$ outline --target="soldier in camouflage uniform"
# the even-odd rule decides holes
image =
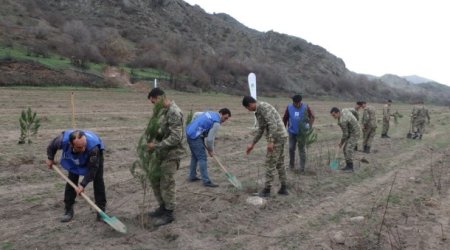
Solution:
[[[162,102],[163,108],[160,115],[159,122],[160,127],[158,131],[160,140],[148,142],[148,150],[158,150],[162,159],[159,167],[160,175],[156,180],[152,180],[151,184],[155,197],[159,204],[159,208],[149,213],[149,216],[155,218],[154,226],[158,226],[165,225],[172,222],[174,218],[173,212],[175,208],[175,180],[174,176],[179,167],[181,158],[185,151],[182,145],[182,140],[184,139],[183,122],[183,116],[181,111],[174,101],[169,100],[161,89],[155,88],[149,92],[148,99],[153,103]]]
[[[250,143],[247,147],[246,153],[249,154],[260,139],[264,133],[266,133],[267,147],[267,151],[265,165],[266,170],[265,181],[265,188],[259,192],[259,196],[264,197],[270,196],[271,189],[275,168],[278,172],[279,179],[281,183],[281,187],[277,193],[283,195],[288,195],[287,186],[286,170],[284,164],[284,145],[286,144],[288,135],[280,115],[274,107],[268,103],[264,102],[257,102],[252,96],[244,96],[242,103],[245,108],[250,111],[255,111],[255,114],[258,124],[257,132],[251,144]]]
[[[360,136],[361,130],[360,126],[351,109],[343,109],[341,112],[337,107],[333,107],[330,112],[333,117],[338,120],[338,124],[342,130],[343,134],[339,145],[340,148],[344,147],[343,149],[346,165],[342,170],[345,172],[353,172],[353,154],[355,146]]]
[[[388,100],[384,106],[383,109],[383,126],[382,131],[381,138],[390,138],[388,135],[389,125],[390,117],[395,115],[391,114],[391,105],[392,101],[390,100]]]
[[[417,138],[421,139],[425,129],[425,122],[427,121],[428,124],[430,124],[430,118],[428,110],[424,105],[422,101],[421,101],[413,108],[411,116],[414,134],[412,138],[412,139],[416,139]]]
[[[377,125],[376,116],[376,112],[374,108],[370,106],[367,106],[367,103],[363,101],[359,101],[358,103],[357,101],[357,106],[356,110],[363,109],[363,115],[361,121],[362,128],[363,134],[363,149],[365,153],[370,153],[370,150],[372,142],[376,132]]]

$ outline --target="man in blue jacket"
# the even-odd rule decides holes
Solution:
[[[214,140],[220,126],[220,125],[231,117],[231,113],[229,109],[223,108],[216,112],[212,111],[198,112],[194,115],[193,120],[187,125],[186,130],[187,140],[191,153],[191,160],[188,181],[192,182],[200,180],[197,176],[197,163],[199,167],[204,186],[209,187],[217,187],[218,185],[213,183],[209,178],[207,167],[207,158],[205,150],[205,146],[210,157],[212,157],[214,153]],[[206,137],[206,146],[204,143]]]
[[[54,158],[57,150],[62,150],[60,165],[65,169],[69,171],[68,178],[79,187],[75,189],[67,183],[65,189],[64,199],[65,207],[64,215],[60,222],[68,222],[73,218],[74,212],[73,206],[76,196],[83,192],[88,184],[93,180],[95,202],[98,207],[104,211],[106,206],[106,200],[105,187],[103,177],[103,157],[104,145],[100,137],[92,131],[86,130],[66,130],[51,141],[47,148],[47,165],[50,170],[54,163]],[[79,175],[84,176],[83,180],[79,184]],[[97,214],[97,220],[100,220],[99,214]]]
[[[303,173],[305,169],[306,160],[306,156],[305,145],[297,140],[297,135],[303,130],[304,131],[312,127],[314,122],[315,118],[314,114],[310,108],[306,103],[302,103],[302,95],[294,95],[292,98],[293,103],[289,104],[286,109],[283,119],[283,124],[287,127],[289,135],[289,167],[292,171],[294,169],[295,155],[296,148],[298,147],[299,151],[300,163],[300,172]]]

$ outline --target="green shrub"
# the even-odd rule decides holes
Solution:
[[[36,112],[32,112],[30,106],[27,111],[23,110],[19,120],[21,133],[18,144],[25,144],[27,141],[29,145],[31,142],[32,144],[31,137],[36,135],[40,126],[40,120],[37,116]]]

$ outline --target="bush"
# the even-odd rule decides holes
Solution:
[[[111,65],[117,65],[124,62],[129,58],[131,54],[125,41],[120,35],[116,29],[106,28],[96,32],[95,39],[98,44],[98,50],[107,63]]]
[[[68,35],[72,38],[74,44],[89,44],[91,41],[91,34],[89,30],[84,24],[83,22],[78,20],[73,20],[75,21],[70,21],[63,25],[63,32]]]

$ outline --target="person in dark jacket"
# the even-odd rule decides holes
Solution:
[[[74,214],[73,204],[74,205],[76,196],[83,192],[89,183],[93,182],[95,201],[96,205],[105,212],[106,204],[106,200],[105,187],[103,177],[103,157],[104,145],[100,137],[92,131],[86,130],[66,130],[53,139],[47,147],[47,157],[46,164],[50,170],[55,163],[55,155],[58,150],[62,150],[61,160],[60,163],[64,169],[68,170],[68,178],[79,187],[75,189],[67,183],[65,189],[64,199],[65,207],[65,212],[60,222],[68,222],[73,218]],[[79,175],[85,176],[79,184]],[[99,214],[97,214],[97,221],[101,220]]]

